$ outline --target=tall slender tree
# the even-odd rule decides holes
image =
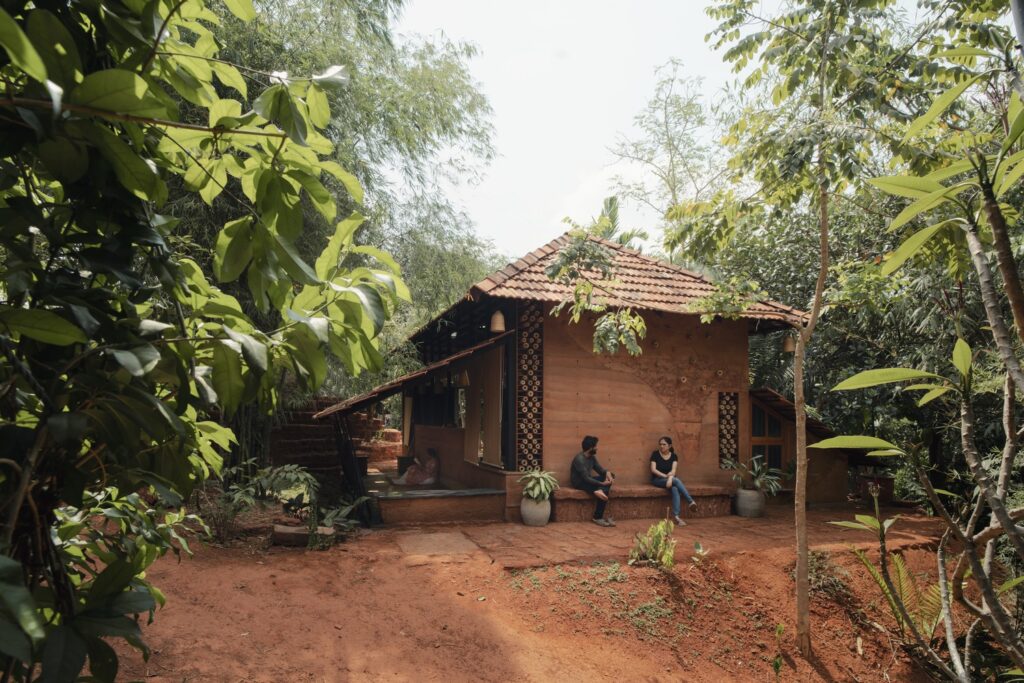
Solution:
[[[796,475],[794,505],[796,533],[796,636],[799,649],[806,658],[811,652],[806,515],[806,484],[807,468],[804,366],[807,349],[820,316],[829,263],[830,201],[861,178],[861,167],[878,146],[875,110],[860,105],[887,92],[883,73],[906,58],[893,46],[886,0],[864,2],[812,0],[790,6],[784,13],[769,17],[759,14],[759,4],[750,0],[732,0],[714,5],[707,12],[721,23],[711,34],[715,47],[728,47],[723,56],[739,71],[749,70],[743,87],[766,94],[772,106],[747,109],[732,127],[732,143],[738,150],[729,163],[735,174],[735,185],[722,191],[712,201],[679,205],[669,216],[699,216],[718,232],[718,240],[703,243],[721,246],[728,241],[729,233],[758,213],[809,204],[816,208],[817,254],[817,277],[807,316],[793,323],[797,339],[794,366],[794,401],[796,408]],[[736,187],[743,188],[746,180],[754,189],[742,201]],[[665,239],[682,244],[688,241],[669,234]]]

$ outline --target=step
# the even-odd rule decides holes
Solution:
[[[277,451],[296,452],[336,450],[336,444],[334,439],[312,438],[305,438],[301,439],[292,439],[272,440],[272,448]]]
[[[321,450],[301,453],[286,451],[272,451],[270,457],[272,464],[278,466],[289,464],[296,464],[304,467],[314,465],[341,465],[336,451],[327,451]]]
[[[443,522],[461,522],[504,521],[505,511],[505,491],[491,491],[458,495],[451,495],[457,492],[450,491],[436,492],[435,496],[426,491],[416,492],[424,495],[413,497],[393,497],[383,496],[375,498],[382,522],[387,525],[425,524]]]

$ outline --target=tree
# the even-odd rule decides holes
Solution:
[[[906,458],[946,527],[948,538],[957,542],[960,556],[948,590],[941,591],[945,607],[954,599],[982,624],[1018,668],[1024,668],[1024,643],[1019,626],[1001,598],[1013,581],[996,586],[993,561],[997,540],[1004,539],[1019,562],[1024,561],[1024,507],[1011,507],[1012,474],[1019,447],[1016,389],[1024,378],[1017,349],[1024,338],[1024,298],[1007,215],[1017,215],[1020,198],[1018,183],[1024,172],[1024,151],[1015,151],[1024,128],[1024,104],[1004,80],[1017,77],[1017,55],[1012,38],[998,20],[1010,9],[1001,3],[982,9],[971,3],[953,3],[947,12],[944,32],[935,38],[939,58],[955,60],[974,68],[953,85],[936,96],[929,110],[906,128],[907,143],[939,149],[936,169],[924,175],[912,173],[876,179],[875,184],[887,192],[913,200],[891,221],[890,230],[896,230],[927,214],[935,218],[932,224],[916,230],[889,256],[881,272],[892,274],[913,258],[927,257],[926,244],[945,232],[964,236],[995,353],[995,368],[1006,375],[1003,386],[1003,443],[994,467],[987,464],[980,449],[975,390],[989,368],[964,339],[959,327],[951,361],[958,374],[952,378],[911,369],[886,369],[863,372],[834,387],[837,391],[903,381],[912,373],[926,379],[908,390],[928,387],[921,403],[953,397],[959,409],[959,428],[962,452],[977,495],[960,508],[940,500],[916,446],[905,450],[890,444],[883,447]],[[950,680],[971,681],[970,639],[960,652],[947,619],[948,666],[915,630],[914,639]],[[962,108],[948,114],[958,125],[950,128],[943,119],[971,89],[986,94],[996,106],[996,116],[981,109]],[[968,572],[981,597],[977,603],[962,590]],[[1005,303],[996,286],[991,261],[994,255],[1003,284]],[[941,546],[938,567],[943,581],[947,570]],[[987,527],[977,529],[985,514],[992,516]]]
[[[467,62],[474,48],[439,37],[396,36],[390,31],[393,18],[401,9],[401,2],[351,2],[347,0],[320,2],[259,0],[256,19],[242,23],[222,5],[211,6],[221,23],[217,33],[220,59],[245,66],[251,76],[266,83],[273,73],[318,73],[333,65],[344,67],[346,87],[324,90],[332,115],[322,134],[334,144],[328,157],[354,176],[365,191],[360,203],[354,202],[341,182],[327,174],[322,180],[324,188],[341,213],[357,211],[366,218],[353,237],[353,243],[391,252],[407,277],[424,279],[411,270],[427,260],[407,257],[410,251],[401,247],[422,231],[433,234],[436,227],[414,223],[413,216],[425,219],[431,212],[447,220],[459,217],[438,182],[439,176],[455,183],[477,175],[479,166],[491,157],[489,106],[469,74]],[[231,209],[223,204],[207,205],[186,188],[170,186],[168,209],[181,219],[177,232],[188,239],[187,254],[205,269],[211,267],[217,231]],[[434,315],[435,287],[416,289],[420,296],[415,304],[401,303],[378,338],[389,372],[411,370],[412,354],[395,349],[410,331]],[[251,407],[239,411],[228,421],[239,440],[227,457],[229,465],[251,461],[268,464],[271,426],[281,418]],[[303,201],[298,209],[304,229],[294,242],[297,253],[308,261],[313,262],[334,230],[334,222],[325,219],[311,202]],[[338,364],[328,364],[329,380],[319,391],[342,395],[377,382]],[[222,284],[261,331],[272,331],[278,325],[274,315],[258,312],[244,282]],[[349,253],[344,265],[348,269],[374,265],[370,254]],[[205,121],[206,112],[186,106],[181,114],[186,121]],[[289,381],[291,405],[307,400]],[[260,93],[255,90],[242,100],[243,108],[250,108]],[[466,245],[455,241],[443,248],[458,249]],[[472,248],[460,254],[477,254]]]
[[[0,656],[5,678],[33,679],[40,663],[43,680],[72,680],[86,663],[98,680],[114,680],[118,661],[103,636],[123,637],[144,650],[135,614],[152,612],[164,596],[144,579],[144,571],[160,554],[187,550],[186,526],[201,523],[181,507],[194,487],[219,469],[234,435],[216,421],[257,400],[269,409],[277,399],[277,381],[286,366],[310,388],[323,382],[330,353],[352,372],[381,365],[375,338],[396,302],[410,296],[387,254],[352,243],[362,216],[344,214],[313,265],[295,247],[304,230],[300,205],[307,201],[327,221],[336,222],[339,208],[323,184],[331,176],[358,206],[364,195],[356,178],[328,156],[334,147],[322,133],[332,121],[326,93],[346,82],[343,68],[294,78],[235,65],[218,57],[218,15],[197,0],[188,2],[129,5],[105,1],[44,7],[10,2],[0,11],[0,46],[4,48],[0,204],[3,214],[0,325],[3,436],[0,556]],[[216,235],[211,274],[222,286],[241,281],[259,313],[277,321],[273,329],[259,329],[235,298],[213,283],[197,262],[181,255],[189,243],[166,210],[170,190],[180,184],[228,217]],[[226,5],[240,22],[256,16],[249,0],[229,0]],[[373,259],[380,267],[342,268],[343,259],[354,253]],[[267,85],[248,108],[241,99],[260,80]]]
[[[721,22],[713,33],[716,47],[732,44],[723,56],[740,71],[756,58],[759,63],[744,82],[749,89],[769,78],[773,109],[746,113],[732,128],[737,139],[741,133],[748,142],[730,162],[730,167],[757,182],[756,200],[766,205],[785,208],[803,201],[813,202],[817,210],[818,252],[818,274],[808,316],[796,326],[797,335],[793,374],[796,421],[796,479],[795,483],[797,642],[802,655],[809,658],[811,650],[806,523],[806,404],[803,372],[806,349],[818,324],[829,265],[830,195],[842,192],[871,150],[871,140],[835,115],[839,104],[859,103],[873,88],[860,88],[865,72],[880,71],[892,51],[883,26],[885,2],[834,3],[823,0],[806,2],[773,19],[759,16],[754,2],[740,0],[723,2],[708,11]],[[724,209],[696,207],[706,213],[718,213],[727,224],[750,209],[745,202],[736,207],[736,195],[729,190],[718,195]],[[841,46],[856,46],[857,60],[843,59],[837,53]],[[674,215],[693,215],[693,205],[674,210]],[[750,22],[759,30],[741,34]]]
[[[680,76],[684,65],[677,60],[671,60],[656,70],[657,80],[654,93],[644,109],[633,120],[638,133],[636,137],[622,137],[610,148],[618,163],[633,167],[641,176],[634,181],[618,175],[615,180],[617,191],[625,201],[633,201],[664,217],[669,208],[690,201],[699,202],[711,195],[724,170],[716,163],[712,145],[707,142],[709,117],[701,100],[699,89],[702,81],[698,78]],[[662,228],[664,232],[676,234],[677,216],[666,221]]]

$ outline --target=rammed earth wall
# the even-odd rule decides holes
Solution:
[[[613,356],[592,353],[592,320],[571,326],[566,315],[544,318],[544,341],[543,468],[557,472],[560,480],[567,484],[570,461],[579,450],[582,437],[592,433],[600,438],[598,457],[602,464],[615,472],[621,485],[648,483],[648,457],[662,435],[671,435],[680,458],[679,473],[684,482],[730,485],[730,474],[719,468],[719,392],[738,393],[739,452],[749,453],[748,341],[747,321],[720,321],[703,325],[697,316],[644,312],[648,330],[641,356],[630,357],[624,350]]]

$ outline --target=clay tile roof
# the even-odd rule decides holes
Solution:
[[[697,313],[689,307],[696,301],[712,293],[716,287],[701,275],[666,262],[655,259],[613,242],[590,235],[590,240],[600,243],[612,252],[615,281],[607,287],[606,303],[613,305],[627,305],[639,309],[681,313]],[[485,294],[492,297],[551,302],[559,302],[571,296],[571,288],[550,280],[544,271],[554,261],[558,252],[573,239],[566,233],[492,274],[471,288],[471,295]],[[793,322],[807,315],[792,307],[773,301],[763,301],[753,305],[742,314],[743,318]]]

